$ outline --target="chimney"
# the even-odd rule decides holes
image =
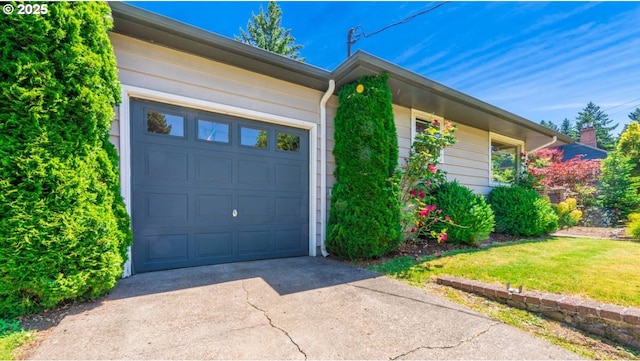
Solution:
[[[580,134],[580,143],[596,148],[597,148],[596,133],[596,131],[594,127],[589,127],[581,129]]]

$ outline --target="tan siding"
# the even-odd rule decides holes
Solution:
[[[457,130],[455,134],[457,142],[452,146],[444,150],[444,162],[441,167],[443,170],[447,171],[449,180],[457,179],[463,185],[469,187],[479,194],[486,194],[492,189],[489,185],[489,137],[488,132],[462,125],[458,125]]]

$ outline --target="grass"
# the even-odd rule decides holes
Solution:
[[[640,307],[640,274],[637,270],[640,259],[640,243],[609,240],[582,238],[554,237],[538,240],[505,244],[478,250],[466,250],[449,252],[438,258],[431,256],[421,258],[417,261],[410,257],[398,258],[381,265],[370,267],[374,270],[395,276],[413,283],[422,283],[440,275],[449,275],[491,283],[502,284],[509,282],[516,287],[523,284],[524,289],[571,295],[624,306]]]
[[[19,326],[17,320],[10,320],[0,319],[0,360],[12,360],[16,357],[15,352],[21,346],[35,339],[35,333],[22,330]]]

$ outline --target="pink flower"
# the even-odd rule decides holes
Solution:
[[[425,208],[426,209],[421,210],[419,213],[420,216],[425,216],[425,217],[429,215],[429,210]]]
[[[445,220],[448,222],[452,220],[451,219],[449,216],[445,216]]]
[[[432,183],[431,181],[427,181],[426,183],[426,187],[430,187]]]
[[[421,199],[424,199],[426,195],[424,192],[425,191],[420,191],[419,196]]]
[[[437,209],[436,205],[430,205],[425,208],[426,209],[429,211],[435,211]]]
[[[436,173],[437,170],[436,167],[432,164],[428,166],[428,171],[432,173]]]
[[[438,243],[440,243],[446,241],[448,239],[448,235],[445,233],[440,233],[438,237]]]
[[[417,195],[417,191],[416,190],[412,190],[408,193],[412,196],[416,196]]]

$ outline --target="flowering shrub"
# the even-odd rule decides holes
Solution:
[[[582,211],[576,209],[577,205],[577,202],[575,198],[569,198],[562,202],[561,202],[554,206],[554,209],[558,217],[558,225],[560,229],[576,226],[582,217]]]
[[[442,242],[447,239],[447,229],[443,228],[438,232],[432,231],[432,224],[440,222],[451,224],[451,220],[435,206],[432,189],[446,181],[446,173],[437,167],[441,151],[446,147],[455,144],[455,125],[449,122],[445,122],[441,130],[440,123],[434,120],[428,128],[416,135],[409,157],[401,168],[400,191],[399,197],[404,207],[401,218],[403,234],[407,239],[412,240],[427,236]]]

